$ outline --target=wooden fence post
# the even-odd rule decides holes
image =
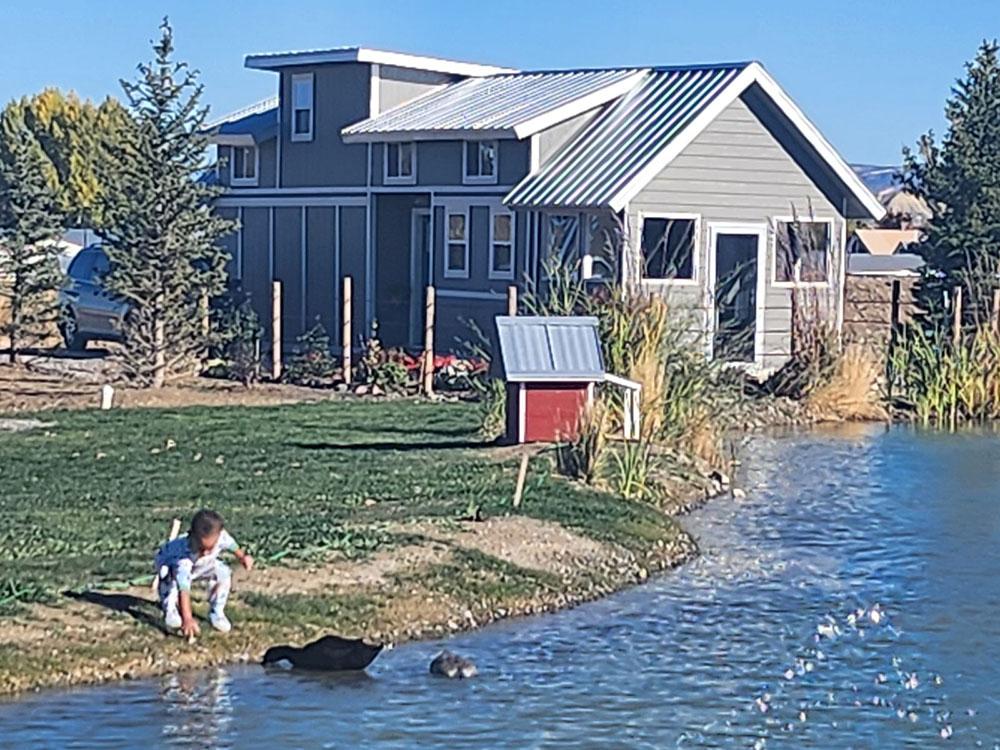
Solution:
[[[962,322],[963,288],[959,285],[954,287],[953,294],[953,346],[957,349],[961,346],[962,340]]]
[[[992,319],[993,326],[995,334],[1000,334],[1000,288],[994,290],[993,296]]]
[[[423,391],[426,396],[431,396],[433,392],[434,358],[434,329],[435,307],[435,289],[433,285],[427,285],[426,290],[424,347],[423,370]]]
[[[516,316],[517,312],[518,290],[516,285],[509,285],[507,291],[507,316]]]
[[[282,282],[276,279],[272,284],[272,380],[279,380],[282,373],[282,325],[281,321],[282,309]]]
[[[523,498],[523,494],[529,461],[529,457],[527,452],[522,454],[516,483],[515,492],[512,505],[515,509],[519,507]]]
[[[352,379],[352,279],[349,275],[343,278],[342,331],[341,341],[342,345],[342,376],[346,384],[351,385]]]

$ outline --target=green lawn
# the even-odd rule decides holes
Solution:
[[[334,550],[355,556],[406,541],[389,531],[391,522],[461,516],[473,502],[490,516],[509,512],[518,461],[512,456],[501,462],[482,445],[476,434],[477,412],[474,405],[399,401],[369,402],[348,400],[274,407],[228,407],[46,413],[40,417],[57,425],[27,433],[0,435],[0,614],[12,611],[22,602],[55,597],[61,591],[132,579],[151,573],[151,558],[174,516],[186,521],[198,506],[222,511],[233,534],[263,561],[324,555]],[[650,507],[580,488],[549,474],[547,458],[534,459],[522,513],[556,521],[587,535],[641,550],[675,534],[674,523]]]

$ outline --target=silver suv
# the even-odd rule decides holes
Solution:
[[[99,245],[91,245],[81,250],[73,259],[68,269],[68,277],[59,293],[60,311],[59,328],[67,348],[74,350],[83,350],[91,339],[109,340],[120,340],[123,320],[128,310],[128,304],[114,298],[101,286],[101,278],[109,269],[108,257]]]

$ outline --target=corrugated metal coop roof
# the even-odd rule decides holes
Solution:
[[[497,316],[496,321],[504,375],[509,382],[550,381],[574,381],[595,382],[604,379],[604,369],[597,328],[598,322],[595,317],[574,316],[558,317],[515,316]]]
[[[658,68],[648,73],[642,82],[599,116],[565,149],[538,171],[524,179],[504,199],[508,205],[528,208],[551,207],[600,207],[613,205],[613,200],[730,84],[750,63],[710,66]]]
[[[510,131],[520,138],[533,133],[532,123],[555,111],[578,102],[589,108],[600,106],[623,94],[640,80],[644,69],[627,68],[621,69],[521,73],[470,79],[452,84],[342,129],[345,140],[358,140],[373,136],[400,135],[432,131],[471,134]]]

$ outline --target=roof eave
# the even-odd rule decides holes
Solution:
[[[347,144],[357,144],[390,142],[395,143],[416,141],[473,140],[505,139],[510,140],[517,138],[514,129],[434,129],[432,130],[413,130],[349,133],[342,131],[342,140]]]
[[[517,72],[516,69],[430,57],[359,47],[351,48],[281,53],[258,53],[245,56],[244,64],[246,68],[274,71],[284,67],[293,66],[356,62],[376,64],[434,72],[465,77],[478,77]]]

